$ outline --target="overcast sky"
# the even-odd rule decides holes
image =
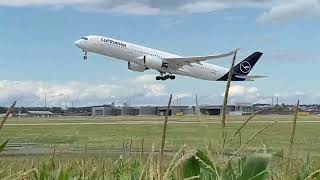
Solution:
[[[129,71],[126,63],[98,55],[90,54],[87,62],[83,61],[81,51],[72,43],[84,35],[92,34],[107,36],[182,55],[203,55],[227,52],[236,48],[241,48],[238,58],[238,62],[255,51],[261,51],[265,53],[250,74],[268,75],[270,77],[252,82],[237,82],[232,84],[230,103],[244,102],[259,103],[271,103],[271,96],[279,97],[280,103],[293,103],[300,99],[302,103],[320,103],[320,86],[318,82],[320,62],[319,44],[320,40],[320,0],[209,0],[139,0],[133,1],[119,0],[0,0],[0,68],[0,106],[7,106],[17,98],[19,106],[44,106],[44,96],[47,96],[47,106],[70,106],[72,103],[77,106],[104,104],[114,102],[121,104],[129,99],[133,105],[166,105],[169,94],[173,92],[174,98],[181,97],[183,105],[194,105],[196,92],[199,97],[200,104],[221,104],[225,86],[225,82],[213,82],[178,76],[175,81],[155,82],[156,71],[141,73]],[[209,62],[228,67],[231,59],[227,58]]]

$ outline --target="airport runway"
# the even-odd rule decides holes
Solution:
[[[67,123],[69,122],[57,123],[33,123],[5,124],[5,126],[56,126],[75,125],[159,125],[163,124],[163,121],[119,121],[117,122],[73,122]],[[168,121],[169,124],[200,124],[221,124],[221,122],[215,121],[205,121],[201,122],[193,121]],[[261,124],[274,123],[273,121],[251,121],[250,124]],[[229,124],[242,124],[245,122],[243,121],[232,121],[228,122],[225,123]],[[297,121],[297,123],[320,123],[320,121]],[[292,123],[292,121],[277,121],[277,123]]]

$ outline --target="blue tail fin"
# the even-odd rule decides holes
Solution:
[[[238,77],[236,76],[247,76],[250,72],[258,60],[259,60],[263,53],[259,52],[255,52],[242,61],[235,66],[234,67],[234,73],[232,79],[232,81],[243,81],[247,79]],[[228,79],[229,72],[217,80],[218,81],[227,81]]]
[[[237,75],[248,75],[251,70],[254,66],[258,60],[259,60],[263,53],[259,52],[255,52],[249,56],[245,59],[239,63],[234,67],[234,73]]]

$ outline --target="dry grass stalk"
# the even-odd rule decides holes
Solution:
[[[132,139],[130,139],[129,154],[131,154],[132,150]]]
[[[206,146],[206,150],[209,158],[213,165],[215,172],[218,172],[219,172],[217,168],[217,166],[215,162],[216,162],[214,159],[214,158],[211,151],[208,147],[209,146]],[[217,173],[217,179],[220,179],[220,177],[219,173]],[[219,154],[218,156],[220,156]]]
[[[193,151],[191,151],[187,153],[184,153],[186,148],[188,147],[185,145],[183,145],[175,155],[173,159],[168,167],[166,172],[165,173],[163,177],[165,178],[163,179],[168,179],[171,174],[172,174],[174,169],[175,169],[182,163],[187,159],[194,155],[196,153]],[[177,158],[180,157],[179,159]]]
[[[232,141],[234,137],[237,137],[235,136],[239,134],[240,136],[240,132],[248,123],[248,122],[256,116],[258,112],[256,112],[248,118],[241,126],[242,127],[238,128],[236,132],[235,132],[233,136],[230,140],[230,143]]]
[[[154,144],[153,142],[152,149],[152,150],[146,161],[142,170],[140,176],[139,180],[143,180],[143,177],[145,177],[144,174],[148,164],[149,164],[149,170],[150,178],[152,178],[151,174],[152,172],[151,173],[151,169],[153,166],[151,164],[153,160],[154,148]]]
[[[144,151],[144,138],[142,138],[141,145],[141,150],[140,159],[144,158],[143,157]]]
[[[291,167],[291,161],[292,151],[292,147],[294,142],[294,138],[296,126],[297,116],[298,118],[299,105],[299,101],[298,99],[297,104],[295,108],[294,118],[293,120],[291,132],[289,143],[289,154],[288,158],[289,158],[288,160],[287,173]]]
[[[150,159],[149,164],[150,162],[149,169],[149,173],[150,179],[153,179],[151,180],[155,179],[157,172],[156,168],[155,170],[154,161],[154,157],[153,155],[155,148],[154,142],[152,145],[152,152],[150,156]]]
[[[54,149],[53,152],[51,160],[52,168],[55,169],[56,169],[55,162],[54,161],[56,153],[56,149]]]
[[[290,156],[292,152],[292,147],[294,140],[295,131],[296,127],[296,123],[298,114],[299,104],[299,100],[298,100],[295,110],[295,112],[292,126],[290,140],[289,151],[290,155],[289,153]]]
[[[176,169],[184,162],[191,157],[194,156],[195,152],[187,152],[189,153],[185,153],[181,158],[177,160],[173,167],[170,169],[168,174],[165,174],[164,178],[162,179],[170,179],[170,177],[175,169]]]
[[[11,106],[7,111],[5,114],[5,116],[4,116],[2,121],[1,122],[0,127],[0,131],[2,129],[4,124],[8,118],[11,112],[12,113],[13,113],[15,105],[16,105],[16,101],[14,101],[14,102]]]
[[[228,79],[225,92],[223,105],[222,114],[222,133],[223,145],[223,149],[224,147],[226,137],[225,124],[226,117],[227,103],[228,99],[229,91],[231,84],[231,82],[233,74],[233,70],[235,62],[237,51],[235,51],[231,65],[230,70],[228,75]]]
[[[271,123],[265,126],[254,134],[255,135],[252,135],[246,143],[239,148],[238,149],[234,154],[237,155],[240,151],[246,147],[247,147],[247,146],[251,141],[255,139],[255,137],[261,133],[266,129],[271,126],[275,124],[277,122],[272,122],[274,123]]]
[[[312,173],[307,177],[303,180],[308,180],[317,179],[314,177],[318,174],[320,174],[320,169],[317,170]]]
[[[123,140],[122,146],[123,154],[125,154],[125,145]]]
[[[187,146],[184,144],[178,151],[174,156],[173,159],[169,165],[167,169],[167,171],[166,171],[164,176],[166,176],[166,174],[168,174],[171,169],[174,165],[180,155],[182,155]]]
[[[239,147],[241,147],[242,143],[242,138],[241,131],[239,131]]]
[[[201,177],[199,176],[195,176],[187,178],[183,179],[185,180],[192,180],[197,179],[197,180]]]
[[[160,152],[159,168],[159,172],[160,180],[162,180],[163,176],[162,178],[162,173],[163,157],[164,150],[166,138],[166,133],[168,121],[168,117],[171,105],[172,98],[172,94],[171,93],[168,104],[166,111],[164,125],[163,129],[162,140]]]
[[[28,179],[25,177],[32,173],[35,169],[33,168],[26,171],[23,171],[15,172],[6,177],[3,177],[0,179],[5,180],[11,180],[15,179],[17,180],[21,180]]]

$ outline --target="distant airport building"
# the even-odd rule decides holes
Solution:
[[[175,115],[182,114],[186,114],[188,113],[193,114],[194,112],[192,108],[193,107],[185,106],[171,106],[171,109],[170,107],[168,115]],[[162,116],[163,116],[167,113],[166,112],[167,107],[165,106],[161,106],[163,107],[158,107],[157,114],[157,115]]]
[[[120,107],[110,106],[96,107],[92,107],[92,116],[108,116],[131,115],[136,116],[151,115],[155,115],[164,116],[166,112],[167,106],[148,106],[132,107],[126,106]],[[210,115],[220,115],[222,112],[222,105],[218,106],[202,106],[198,107],[192,106],[171,106],[169,110],[169,115],[190,115],[195,114]],[[235,105],[227,105],[227,113],[235,115],[245,115],[253,113],[252,104],[239,103]]]
[[[50,117],[55,115],[55,114],[49,111],[28,111],[27,115],[30,117]]]
[[[118,107],[110,106],[108,107],[93,107],[92,110],[92,115],[95,116],[110,116],[129,115],[137,115],[135,116],[142,115],[157,115],[157,107],[146,106],[138,107]]]
[[[207,115],[220,115],[222,112],[222,106],[201,106],[199,108],[200,110],[200,114]]]
[[[232,112],[228,114],[233,115],[250,115],[254,113],[254,111],[253,104],[251,103],[236,103],[235,107],[234,112],[238,112],[233,114],[232,113]]]
[[[0,114],[0,118],[1,118],[5,117],[5,114]],[[11,112],[8,117],[12,117],[13,115]]]

